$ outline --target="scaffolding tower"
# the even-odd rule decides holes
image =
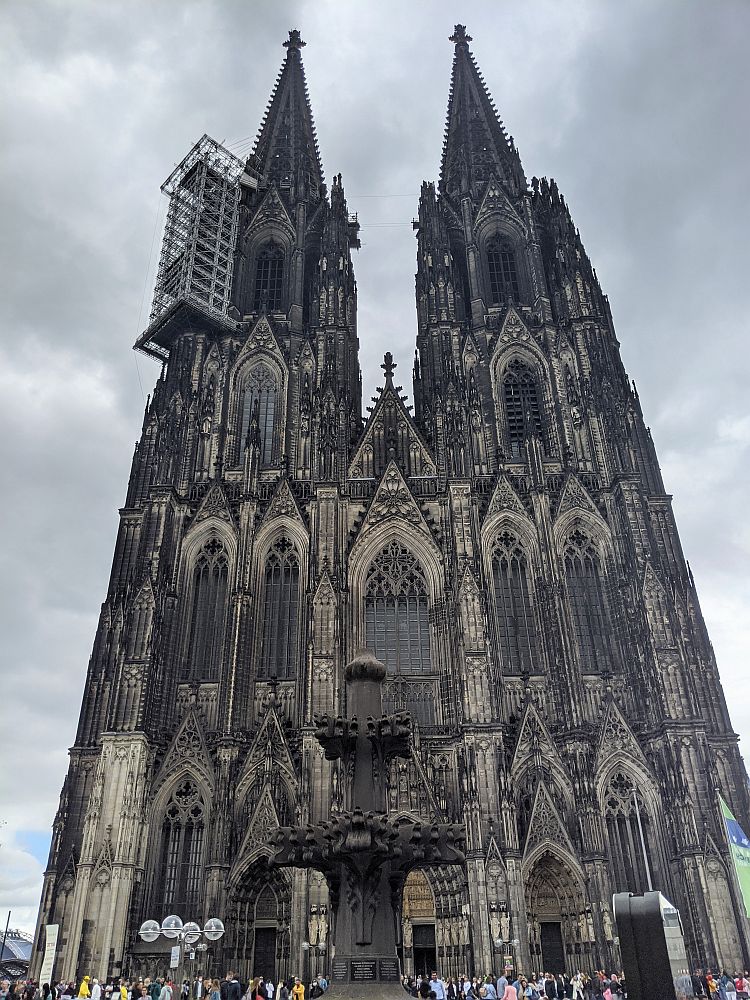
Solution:
[[[186,300],[215,316],[226,317],[230,305],[239,215],[240,180],[245,164],[205,133],[160,188],[170,199],[167,214],[150,318],[150,330],[175,303]]]

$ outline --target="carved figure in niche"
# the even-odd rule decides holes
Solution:
[[[310,912],[308,926],[308,939],[311,946],[316,946],[320,940],[319,933],[319,921],[318,906],[314,904],[310,906]]]
[[[487,457],[483,426],[483,418],[479,393],[473,370],[469,377],[469,401],[471,438],[475,469],[478,474],[485,474],[488,470]]]
[[[499,939],[504,941],[505,938],[502,932],[500,916],[496,910],[491,910],[489,918],[490,925],[491,937],[493,942]]]
[[[504,941],[509,941],[510,939],[511,927],[510,916],[506,909],[500,913],[501,936]]]
[[[406,950],[412,948],[413,944],[413,931],[411,919],[407,916],[403,921],[403,928],[402,932],[403,942],[403,946]]]
[[[605,939],[608,941],[612,941],[614,936],[612,921],[608,907],[604,903],[602,906],[602,920]]]
[[[593,919],[593,915],[590,909],[587,909],[586,913],[587,941],[590,942],[595,942],[595,932]]]

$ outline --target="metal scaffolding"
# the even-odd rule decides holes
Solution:
[[[226,316],[230,304],[239,214],[240,177],[244,169],[244,163],[214,140],[204,134],[160,188],[170,198],[150,318],[152,325],[178,300],[187,299],[216,315]]]

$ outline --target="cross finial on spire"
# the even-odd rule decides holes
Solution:
[[[384,362],[380,367],[384,370],[386,379],[386,384],[392,383],[393,375],[394,371],[397,366],[393,359],[392,353],[387,351],[384,355]]]
[[[307,44],[302,40],[300,31],[297,29],[293,29],[289,31],[289,39],[283,43],[283,46],[291,51],[294,50],[299,50]]]
[[[454,27],[454,32],[448,39],[458,45],[463,44],[468,45],[469,42],[472,41],[472,37],[466,33],[466,26],[461,24],[456,24]]]

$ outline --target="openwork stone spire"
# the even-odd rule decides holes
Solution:
[[[507,188],[510,193],[517,194],[526,189],[526,182],[519,156],[512,139],[507,133],[499,116],[469,47],[471,36],[467,34],[465,25],[457,24],[450,39],[455,45],[455,49],[440,175],[440,191],[450,196],[458,196],[462,193],[480,193],[493,173]]]
[[[288,52],[279,74],[254,147],[254,157],[257,167],[267,180],[273,181],[281,187],[304,179],[309,186],[316,188],[322,186],[324,178],[300,49],[306,45],[298,30],[290,30],[288,40],[283,43]]]

